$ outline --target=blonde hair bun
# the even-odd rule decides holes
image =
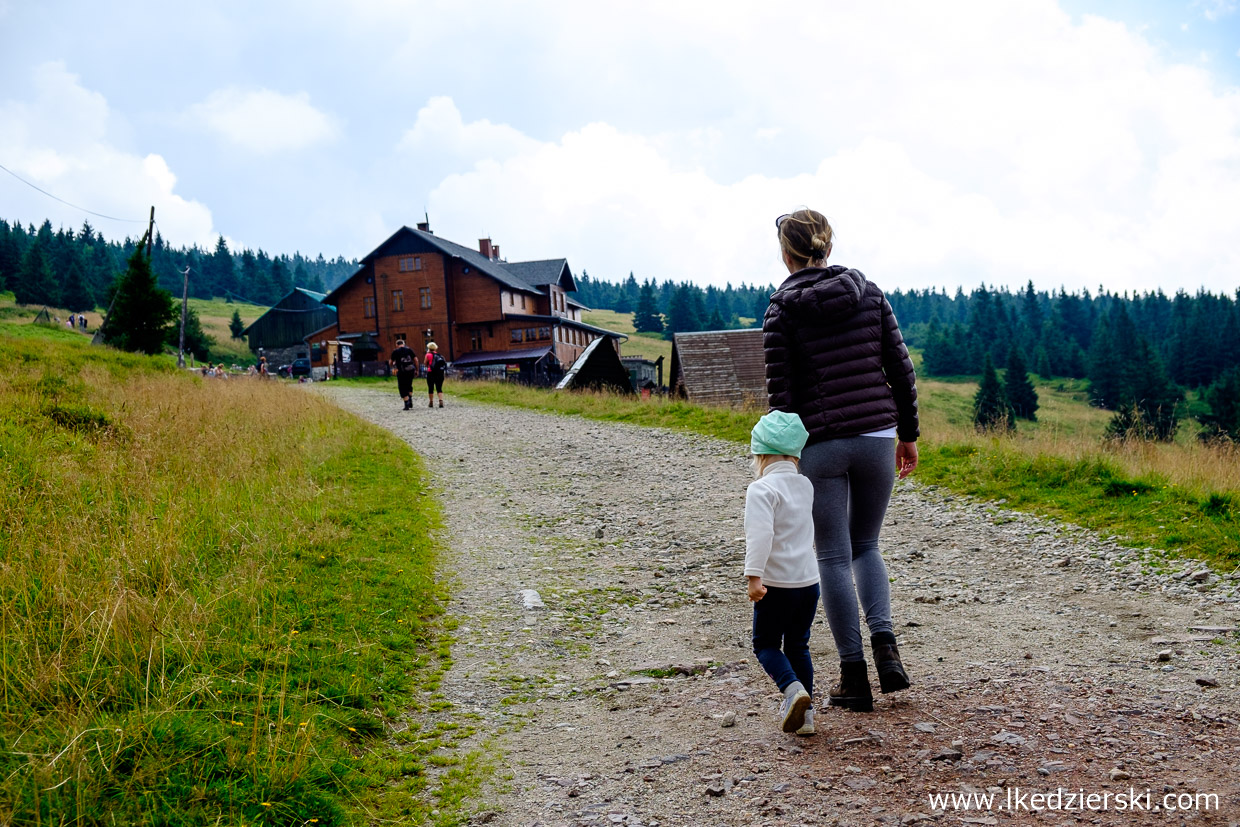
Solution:
[[[800,209],[781,218],[777,223],[779,238],[782,251],[788,255],[792,262],[800,267],[807,267],[811,262],[824,260],[831,252],[833,231],[826,217],[817,211],[806,209]]]

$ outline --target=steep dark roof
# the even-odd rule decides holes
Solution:
[[[505,263],[507,269],[530,284],[539,287],[552,284],[559,286],[568,291],[576,291],[576,285],[566,259],[554,259]]]
[[[672,361],[669,385],[674,395],[684,396],[694,402],[725,405],[766,404],[765,367],[761,328],[750,329],[677,333],[673,339]]]
[[[438,252],[458,259],[475,270],[494,279],[509,289],[534,294],[546,294],[541,288],[549,284],[556,284],[569,291],[576,291],[576,285],[566,259],[553,259],[511,263],[487,258],[478,251],[455,243],[425,231],[403,226],[362,259],[360,269],[320,301],[330,301],[354,278],[365,272],[377,257],[422,252]]]
[[[337,309],[334,304],[325,303],[326,295],[302,288],[294,288],[243,330],[242,335],[248,337],[272,323],[272,319],[280,318],[281,316],[294,317],[301,315],[312,314],[313,320],[328,319],[328,310],[334,316]],[[297,307],[296,305],[305,303],[301,296],[308,298],[314,303],[308,307]],[[303,328],[310,322],[296,321],[290,323]]]
[[[607,387],[626,394],[633,392],[630,375],[620,360],[618,353],[608,337],[600,337],[591,342],[578,357],[560,382],[556,385],[556,389],[577,389],[589,387]]]
[[[304,294],[321,303],[324,303],[327,294],[313,291],[304,288],[296,287],[293,290]]]

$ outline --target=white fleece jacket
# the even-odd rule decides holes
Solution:
[[[819,577],[814,546],[814,532],[812,515],[813,487],[809,479],[800,474],[793,462],[781,461],[768,466],[766,473],[747,487],[745,513],[746,553],[744,572],[746,576],[761,576],[764,585],[785,588],[797,588],[819,583]]]

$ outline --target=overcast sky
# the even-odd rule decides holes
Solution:
[[[161,233],[174,244],[212,245],[220,232],[235,246],[360,258],[398,228],[429,217],[434,232],[465,245],[490,235],[510,260],[562,257],[595,277],[762,283],[782,280],[772,220],[803,204],[828,214],[838,233],[833,262],[857,267],[886,289],[1035,283],[1039,288],[1234,292],[1240,285],[1240,17],[1236,0],[944,0],[933,2],[489,2],[385,0],[197,3],[0,0],[0,165],[67,202],[133,223],[100,219],[54,201],[0,171],[0,218],[78,227],[85,218],[111,238],[137,234],[152,203]]]

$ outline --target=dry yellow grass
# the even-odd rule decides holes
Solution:
[[[416,506],[385,514],[391,486],[417,493],[426,484],[421,466],[406,446],[294,386],[255,379],[203,380],[177,373],[167,361],[92,346],[69,330],[0,322],[0,657],[0,740],[13,748],[0,751],[0,823],[253,823],[264,799],[288,818],[340,821],[344,798],[373,783],[378,798],[404,784],[402,770],[373,755],[383,744],[363,742],[383,730],[372,709],[401,714],[413,706],[417,681],[432,686],[438,673],[432,620],[439,610],[432,579],[435,513]],[[366,755],[367,776],[340,768]]]
[[[1112,412],[1090,406],[1082,383],[1049,382],[1037,384],[1040,405],[1037,423],[1019,419],[1015,434],[998,440],[1010,448],[1032,456],[1045,455],[1073,462],[1105,458],[1115,463],[1131,477],[1153,475],[1201,495],[1219,491],[1240,491],[1240,457],[1234,444],[1203,444],[1187,429],[1172,443],[1135,441],[1119,442],[1102,439]],[[918,383],[922,432],[927,445],[955,444],[989,448],[995,446],[996,438],[976,431],[972,423],[972,399],[977,390],[977,384],[920,379]]]

